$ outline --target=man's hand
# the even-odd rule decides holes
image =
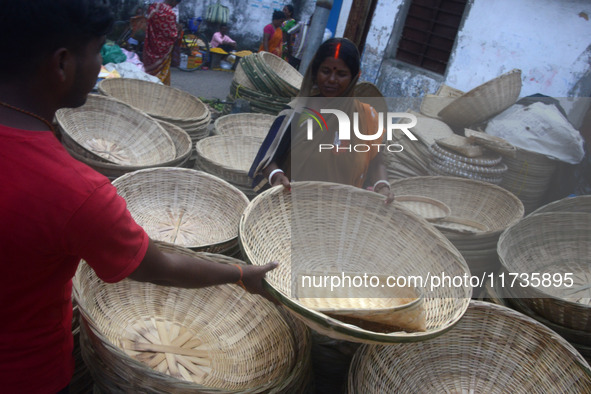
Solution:
[[[262,266],[254,266],[250,265],[246,266],[241,266],[243,272],[242,277],[242,281],[247,291],[251,293],[260,295],[274,302],[275,301],[263,287],[263,280],[267,272],[268,272],[274,269],[278,266],[278,262],[272,262]]]

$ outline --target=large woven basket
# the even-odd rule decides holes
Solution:
[[[207,128],[211,119],[211,114],[207,106],[200,100],[187,92],[161,84],[136,79],[120,78],[113,78],[101,81],[98,86],[99,92],[107,96],[113,97],[126,103],[146,113],[154,118],[174,124],[184,129],[191,136],[193,143],[207,136],[208,132]]]
[[[476,275],[500,269],[496,249],[497,241],[502,231],[516,223],[523,217],[524,211],[523,205],[519,199],[511,193],[501,187],[484,182],[462,178],[443,176],[431,176],[400,179],[392,182],[392,191],[397,195],[420,195],[438,200],[449,206],[451,212],[449,216],[434,224],[458,249],[465,258],[470,267],[471,273]]]
[[[423,115],[434,118],[438,118],[438,113],[457,98],[464,94],[464,92],[444,84],[443,83],[435,94],[426,94],[423,98],[420,107],[420,111]]]
[[[252,181],[248,176],[248,172],[263,140],[262,138],[247,136],[218,135],[206,138],[196,143],[197,160],[199,168],[209,173],[217,176],[231,183],[244,187],[249,187]]]
[[[88,156],[92,157],[98,161],[104,161],[120,165],[135,166],[147,166],[167,162],[177,157],[175,146],[170,136],[158,122],[139,111],[120,101],[99,95],[89,95],[85,104],[78,108],[66,108],[58,110],[56,114],[56,119],[62,131],[62,136],[66,145],[78,147],[85,150]]]
[[[586,393],[591,392],[590,367],[580,354],[567,342],[543,325],[528,317],[505,307],[486,302],[472,301],[463,318],[453,329],[438,338],[416,344],[403,344],[392,346],[375,346],[362,345],[355,355],[350,370],[348,386],[350,394],[389,393]]]
[[[201,251],[229,254],[237,252],[237,240],[239,220],[249,201],[244,194],[226,182],[218,178],[196,170],[169,167],[140,170],[126,174],[112,182],[117,189],[118,194],[126,200],[128,208],[136,222],[144,228],[151,238],[165,242]]]
[[[337,339],[368,343],[387,343],[422,340],[434,337],[451,328],[461,317],[467,307],[472,291],[471,287],[423,287],[420,281],[414,284],[421,289],[426,318],[426,330],[421,332],[398,331],[389,333],[378,332],[347,324],[305,306],[299,300],[298,281],[307,275],[332,275],[405,276],[414,275],[425,280],[430,276],[443,273],[462,276],[469,271],[462,257],[450,242],[424,220],[397,204],[386,205],[381,195],[350,186],[318,182],[294,182],[289,193],[281,187],[270,188],[255,198],[246,209],[240,223],[240,241],[244,256],[253,264],[262,265],[269,261],[279,261],[279,267],[266,275],[269,291],[294,314],[319,333]],[[378,287],[381,297],[388,297],[388,290]],[[367,293],[357,296],[351,292],[350,298],[365,298]]]
[[[231,114],[220,117],[215,121],[214,128],[215,135],[249,136],[265,138],[276,117],[268,114],[252,113],[239,113],[237,114]]]
[[[442,109],[437,115],[453,128],[461,129],[477,124],[486,120],[508,108],[516,102],[521,90],[521,70],[515,69],[491,80],[481,85],[458,97]]]
[[[92,157],[83,149],[76,145],[67,145],[67,142],[63,142],[65,147],[74,158],[86,164],[102,174],[113,180],[127,173],[147,168],[156,167],[186,167],[190,164],[188,162],[192,152],[192,142],[190,136],[182,129],[172,124],[162,121],[157,121],[169,134],[175,146],[177,156],[173,160],[149,166],[126,166],[114,164],[96,160]]]
[[[283,387],[293,385],[294,377],[302,379],[308,339],[307,334],[296,322],[287,320],[275,306],[261,297],[247,293],[236,285],[224,285],[199,289],[183,289],[142,283],[127,279],[115,284],[105,284],[86,263],[81,263],[74,280],[74,296],[80,307],[82,318],[82,354],[101,392],[141,392],[145,393],[198,392],[229,393],[282,392]],[[241,264],[239,260],[223,256],[192,252],[178,247],[159,245],[164,251],[203,258],[221,263]]]
[[[550,212],[528,216],[504,232],[499,239],[498,252],[503,268],[506,272],[524,274],[516,277],[512,286],[506,286],[506,292],[511,296],[517,298],[537,314],[559,325],[581,331],[591,331],[591,295],[589,261],[591,254],[591,214],[576,212]]]

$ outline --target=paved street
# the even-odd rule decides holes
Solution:
[[[172,67],[171,86],[188,92],[196,97],[202,97],[208,99],[218,99],[225,100],[228,96],[230,87],[233,77],[233,72],[206,70],[186,71],[182,71],[177,68]]]

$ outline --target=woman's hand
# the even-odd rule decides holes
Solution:
[[[285,189],[290,190],[291,190],[291,186],[289,178],[282,172],[278,172],[272,176],[270,184],[274,187],[274,186],[283,185]]]
[[[376,193],[384,195],[386,197],[385,204],[389,204],[393,202],[395,198],[395,196],[388,185],[384,183],[379,183],[374,190]]]

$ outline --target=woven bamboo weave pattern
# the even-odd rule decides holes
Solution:
[[[197,159],[199,167],[204,171],[217,176],[231,183],[245,187],[250,187],[252,181],[248,176],[248,172],[263,140],[262,138],[247,136],[220,135],[205,138],[196,144]]]
[[[591,271],[589,265],[589,256],[591,256],[591,213],[550,212],[528,216],[504,232],[499,239],[498,252],[502,266],[507,272],[530,273],[557,275],[562,279],[570,277],[573,281],[562,280],[558,283],[553,277],[547,285],[524,282],[524,278],[518,278],[518,284],[507,289],[513,297],[520,298],[522,302],[539,315],[557,324],[577,330],[591,331]]]
[[[173,160],[149,166],[124,166],[95,160],[84,152],[87,152],[76,145],[68,145],[68,141],[64,141],[64,146],[74,158],[86,164],[94,169],[98,172],[108,177],[111,181],[127,173],[147,168],[156,167],[186,167],[192,151],[192,142],[190,136],[182,129],[172,124],[161,121],[158,122],[170,136],[175,146],[177,155]]]
[[[216,119],[214,131],[216,135],[240,135],[257,137],[261,138],[265,138],[276,117],[272,115],[256,113],[241,113],[237,114],[229,114]]]
[[[115,180],[113,184],[117,189],[119,195],[125,199],[132,216],[146,231],[154,239],[169,243],[200,250],[218,252],[217,246],[223,246],[227,249],[236,245],[239,219],[248,202],[244,194],[224,181],[205,173],[190,169],[172,168],[154,168],[129,173]]]
[[[94,158],[99,161],[104,161],[121,165],[136,166],[146,166],[166,162],[172,160],[176,157],[176,151],[174,143],[168,133],[154,119],[122,102],[99,95],[89,95],[85,104],[78,108],[65,108],[57,111],[56,118],[67,144],[71,146],[75,144],[85,149]]]
[[[199,289],[182,289],[137,282],[127,279],[115,284],[107,284],[98,279],[90,267],[82,262],[74,280],[74,296],[79,304],[83,320],[83,356],[102,392],[117,392],[174,393],[191,391],[224,393],[241,392],[250,393],[268,391],[284,386],[294,372],[302,377],[298,358],[306,354],[306,333],[299,328],[295,332],[289,327],[295,324],[286,320],[274,305],[260,297],[247,293],[236,285],[224,285]],[[239,260],[217,255],[195,253],[177,247],[160,245],[164,251],[185,254],[224,263],[241,264]],[[302,340],[303,345],[295,344]]]
[[[425,277],[430,273],[445,271],[451,275],[462,275],[469,270],[459,252],[436,230],[425,221],[397,204],[384,205],[383,196],[349,186],[318,182],[293,182],[291,192],[285,192],[281,186],[269,189],[255,198],[246,209],[240,223],[240,241],[244,256],[253,264],[262,265],[264,261],[279,261],[279,267],[266,275],[274,295],[309,326],[327,336],[356,342],[383,343],[420,340],[438,335],[455,324],[467,306],[472,288],[450,288],[422,289],[424,306],[426,313],[426,331],[418,333],[395,332],[387,334],[364,330],[346,324],[303,306],[297,299],[295,280],[302,275],[338,273],[399,276],[414,275]]]
[[[587,393],[591,391],[590,367],[580,354],[567,342],[543,325],[524,315],[505,307],[486,302],[472,301],[462,320],[450,331],[432,340],[414,344],[403,344],[392,346],[362,345],[354,356],[350,369],[348,385],[349,393],[356,394],[387,393],[502,393],[538,394],[553,393]]]

